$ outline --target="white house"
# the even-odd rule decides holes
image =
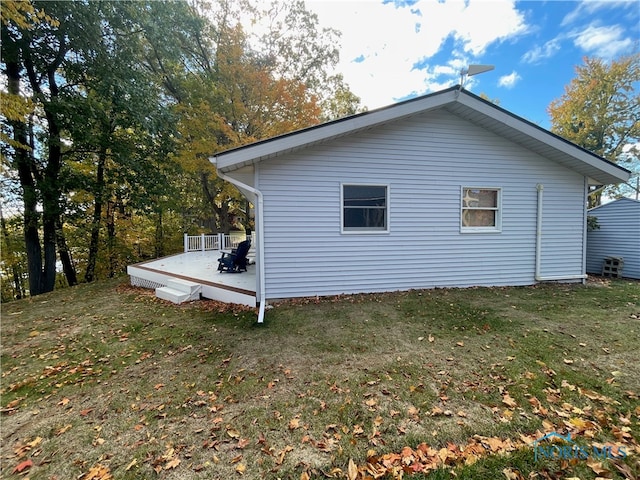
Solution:
[[[349,293],[390,291],[437,287],[527,285],[542,281],[579,281],[585,278],[586,252],[586,197],[591,186],[628,181],[629,172],[457,86],[443,91],[226,151],[211,157],[221,177],[235,184],[256,206],[257,299],[262,308],[269,299]]]
[[[640,201],[627,198],[622,198],[591,209],[587,214],[597,218],[598,229],[587,231],[587,272],[601,274],[605,257],[623,258],[622,266],[622,277],[640,279]]]

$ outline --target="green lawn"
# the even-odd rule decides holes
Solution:
[[[150,291],[133,288],[122,279],[73,288],[2,305],[1,478],[59,479],[216,479],[399,478],[415,471],[415,479],[472,478],[581,478],[638,478],[640,474],[640,283],[623,280],[591,281],[586,285],[549,285],[519,288],[444,289],[286,301],[267,311],[265,324],[257,326],[255,312],[207,301],[178,306],[155,299]],[[532,442],[550,432],[569,434],[573,443]]]

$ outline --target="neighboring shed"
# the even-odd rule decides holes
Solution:
[[[623,257],[622,276],[629,278],[640,279],[640,201],[627,198],[622,198],[589,210],[588,215],[596,218],[600,229],[590,230],[587,235],[587,273],[601,274],[605,257]]]

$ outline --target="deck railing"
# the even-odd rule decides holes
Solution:
[[[201,251],[222,250],[236,248],[238,244],[246,238],[244,234],[227,234],[219,233],[209,235],[203,234],[195,236],[191,236],[187,234],[184,235],[184,251],[187,252]],[[252,245],[255,245],[255,232],[252,232],[252,237],[251,239]]]

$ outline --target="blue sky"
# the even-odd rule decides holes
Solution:
[[[450,0],[306,0],[307,8],[317,13],[322,26],[335,28],[342,32],[341,61],[337,68],[356,95],[360,96],[364,105],[371,109],[391,104],[403,99],[434,92],[459,83],[459,71],[470,64],[493,64],[495,70],[468,78],[465,88],[477,94],[484,93],[508,110],[546,128],[550,127],[547,109],[550,102],[562,95],[565,87],[575,76],[575,66],[583,64],[583,56],[598,57],[607,61],[640,51],[640,1],[562,1]]]

